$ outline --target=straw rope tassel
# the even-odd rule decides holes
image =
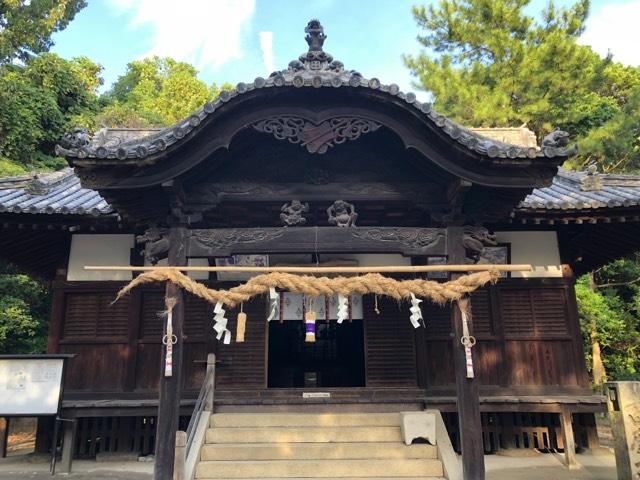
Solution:
[[[237,317],[236,338],[236,342],[240,343],[245,341],[245,336],[247,316],[243,311],[243,303],[241,303],[240,308],[240,312]]]
[[[461,339],[461,342],[465,349],[466,369],[466,378],[474,378],[474,369],[471,349],[476,343],[475,337],[471,336],[469,332],[469,326],[468,324],[470,315],[468,298],[463,298],[457,301],[457,306],[460,310],[462,319],[463,335]]]
[[[164,376],[167,377],[171,377],[173,372],[173,346],[177,341],[177,337],[173,333],[172,319],[173,313],[173,309],[177,303],[175,298],[171,297],[165,299],[165,305],[166,309],[163,315],[167,317],[166,326],[166,332],[161,342],[166,346]]]

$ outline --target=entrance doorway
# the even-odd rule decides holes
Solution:
[[[305,326],[303,321],[269,321],[268,369],[268,388],[317,388],[340,387],[363,387],[365,382],[364,365],[364,343],[363,320],[344,321],[341,325],[334,320],[316,322],[316,341],[312,343],[305,343]]]

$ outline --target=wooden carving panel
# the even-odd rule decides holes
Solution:
[[[225,345],[221,342],[218,343],[218,352],[217,359],[219,363],[216,370],[216,386],[221,389],[232,388],[266,388],[266,330],[267,306],[263,297],[255,297],[250,301],[245,303],[243,309],[247,316],[245,343],[235,343],[236,320],[239,309],[227,310],[228,328],[233,332],[234,340],[230,345]]]
[[[417,385],[417,374],[414,330],[409,320],[410,312],[406,303],[398,303],[385,297],[377,298],[380,312],[378,316],[374,311],[372,295],[363,296],[365,343],[366,387],[385,386],[399,387],[404,386],[412,387]]]
[[[283,228],[203,229],[194,229],[189,231],[188,248],[188,255],[192,257],[213,257],[247,253],[306,253],[315,251],[345,253],[353,252],[384,253],[396,252],[406,255],[446,255],[446,229],[433,228],[383,227],[355,227],[349,228],[327,227],[307,227]]]

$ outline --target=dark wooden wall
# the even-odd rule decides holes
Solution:
[[[476,373],[484,386],[493,386],[502,393],[519,388],[530,389],[533,394],[538,387],[587,387],[587,381],[579,330],[572,279],[508,279],[472,294],[472,312],[478,348]],[[141,288],[116,304],[111,305],[120,282],[57,282],[55,286],[53,311],[49,344],[49,352],[74,353],[80,355],[70,363],[66,387],[68,393],[96,393],[108,396],[118,393],[151,393],[157,389],[163,348],[161,341],[163,321],[157,313],[163,310],[163,290],[159,288]],[[383,298],[378,298],[380,314],[374,313],[373,298],[366,297],[364,303],[365,355],[366,385],[370,387],[424,387],[436,393],[453,390],[454,384],[450,309],[423,302],[423,312],[428,328],[414,330],[408,319],[408,306]],[[186,307],[184,374],[184,387],[188,390],[197,390],[203,379],[207,351],[215,351],[218,356],[217,385],[225,389],[266,389],[267,354],[266,303],[260,296],[243,306],[248,316],[246,342],[224,345],[215,340],[212,328],[212,307],[198,298],[188,296]],[[237,310],[230,310],[227,315],[234,335]]]
[[[501,281],[496,285],[472,293],[472,315],[478,351],[475,372],[483,385],[507,387],[562,386],[588,387],[588,383],[580,334],[572,279],[513,279]],[[455,382],[452,355],[452,337],[449,307],[441,308],[434,305],[427,305],[423,309],[427,327],[424,337],[426,365],[422,378],[422,386],[430,388],[453,387]]]

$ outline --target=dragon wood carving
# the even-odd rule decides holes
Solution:
[[[271,134],[278,140],[287,140],[292,143],[305,147],[309,153],[325,154],[329,148],[335,145],[344,143],[348,140],[356,140],[363,134],[376,131],[381,125],[371,120],[355,117],[334,117],[324,121],[319,124],[315,124],[303,118],[294,116],[278,116],[260,120],[252,125],[258,131]]]
[[[363,239],[384,242],[393,242],[417,249],[427,249],[437,244],[440,240],[446,236],[445,230],[437,228],[418,228],[414,229],[400,228],[372,228],[362,230],[354,229],[352,235],[355,237]]]
[[[217,230],[197,229],[191,230],[190,235],[193,240],[202,247],[216,249],[223,249],[234,245],[267,242],[283,236],[285,232],[283,228],[266,228],[264,229],[229,229]]]

